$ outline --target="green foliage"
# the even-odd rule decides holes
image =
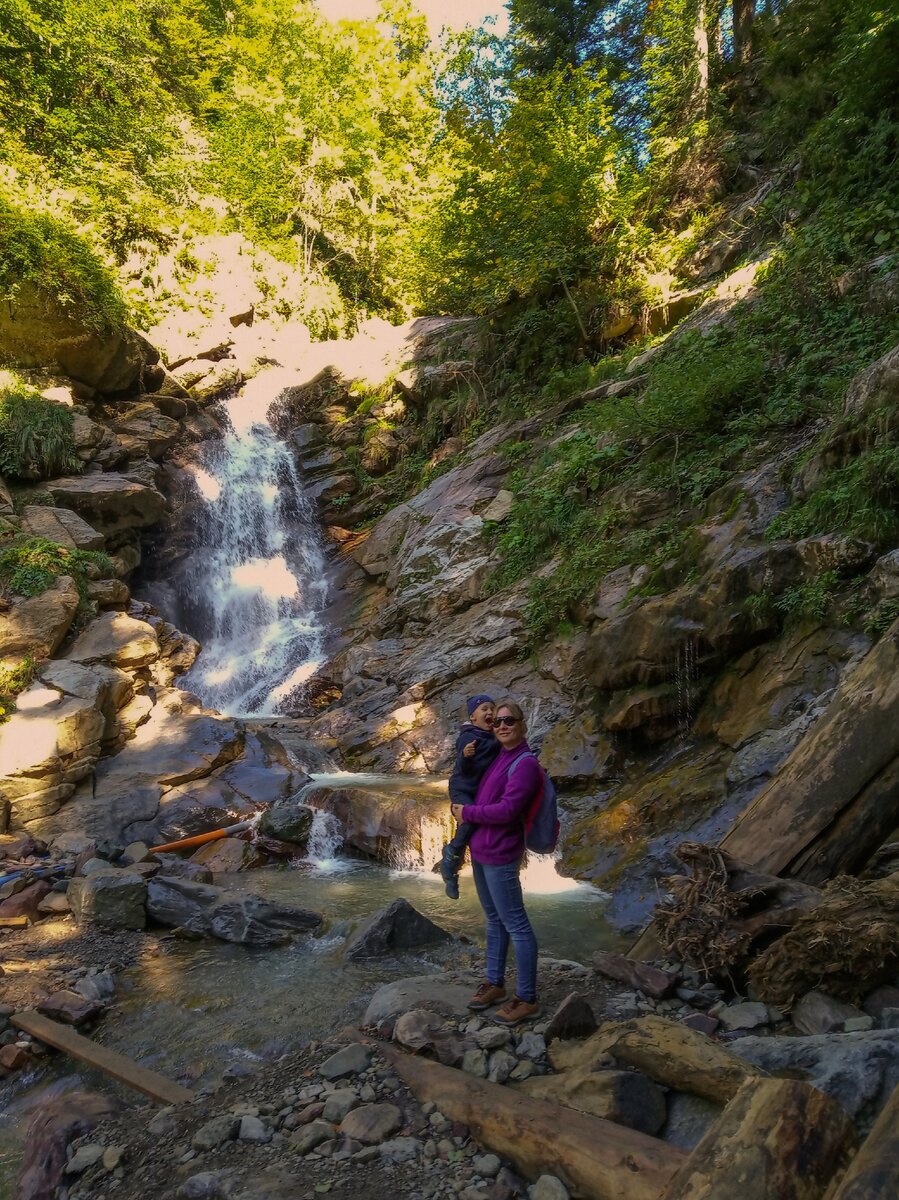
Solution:
[[[27,211],[11,203],[0,190],[0,296],[15,309],[16,297],[25,284],[50,297],[88,327],[100,332],[120,329],[124,322],[126,309],[114,277],[84,237],[66,223],[46,213]]]
[[[33,481],[81,470],[83,465],[76,456],[72,430],[72,414],[68,408],[44,398],[8,371],[0,374],[0,474],[15,480]]]
[[[46,538],[20,538],[0,551],[0,585],[12,593],[27,597],[42,594],[60,575],[68,575],[74,579],[84,606],[86,602],[87,579],[114,576],[114,567],[110,558],[101,551],[70,550]]]
[[[10,666],[0,665],[0,724],[5,723],[10,717],[15,708],[15,699],[32,682],[37,670],[37,664],[32,656],[27,655],[19,662]]]
[[[891,599],[883,602],[871,613],[865,623],[865,631],[872,637],[878,637],[885,633],[899,617],[899,599]]]

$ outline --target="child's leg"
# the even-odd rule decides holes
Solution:
[[[475,828],[475,824],[471,822],[463,822],[458,823],[453,837],[447,844],[447,848],[451,849],[461,862]]]

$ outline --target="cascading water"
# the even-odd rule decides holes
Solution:
[[[291,453],[270,426],[266,414],[274,398],[295,379],[289,372],[271,370],[258,375],[224,405],[230,424],[223,440],[207,443],[204,463],[191,469],[204,500],[196,533],[196,547],[186,578],[181,581],[185,608],[193,615],[190,624],[204,648],[182,684],[207,704],[232,715],[273,714],[313,674],[323,658],[323,629],[320,614],[327,597],[325,562],[314,508],[305,496]]]

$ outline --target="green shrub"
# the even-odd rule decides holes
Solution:
[[[0,663],[0,725],[8,720],[15,708],[15,699],[32,681],[37,669],[37,664],[31,655],[27,655],[18,663],[12,666],[4,666]]]
[[[63,575],[71,576],[75,580],[83,607],[87,601],[87,584],[89,578],[111,577],[114,573],[113,563],[107,554],[99,551],[71,550],[46,538],[19,538],[0,552],[0,585],[10,592],[26,597],[38,595],[51,586],[56,578]]]
[[[124,326],[127,308],[112,274],[84,237],[60,220],[42,212],[28,212],[16,206],[0,193],[0,297],[13,302],[23,285],[30,285],[54,300],[65,310],[69,310],[88,327],[98,332],[116,331]]]
[[[31,482],[81,470],[83,465],[77,457],[73,437],[73,421],[71,411],[63,405],[45,399],[11,373],[1,373],[0,378],[0,474],[12,479]]]

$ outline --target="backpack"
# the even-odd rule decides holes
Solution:
[[[542,765],[538,761],[543,777],[543,783],[524,815],[525,843],[527,849],[538,854],[549,854],[554,852],[559,838],[560,826],[558,815],[557,793],[553,781]],[[526,751],[515,760],[509,770],[507,778],[511,776],[520,761],[526,757],[536,758],[532,751]]]

